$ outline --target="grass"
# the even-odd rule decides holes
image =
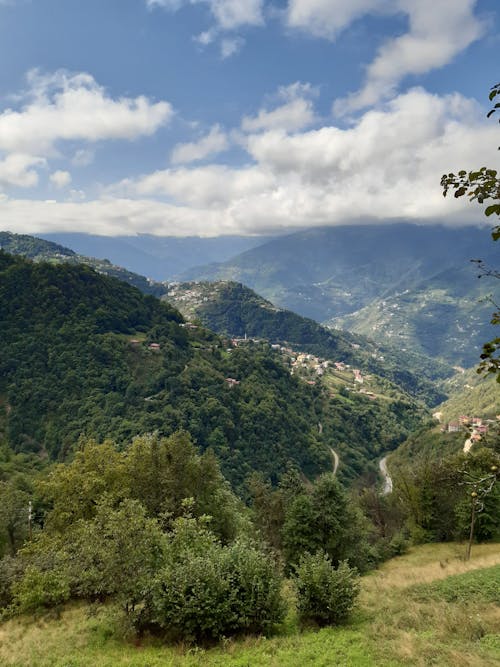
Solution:
[[[299,631],[294,613],[289,615],[279,635],[268,638],[247,638],[225,641],[213,648],[163,647],[153,641],[124,640],[109,607],[68,606],[58,618],[24,618],[12,620],[0,625],[0,665],[7,667],[166,667],[225,666],[236,667],[369,666],[395,667],[399,665],[485,667],[497,665],[500,659],[500,609],[493,591],[497,586],[500,568],[500,545],[475,545],[470,562],[463,562],[464,545],[440,544],[416,547],[407,554],[389,561],[379,570],[363,578],[363,585],[358,608],[350,624],[346,627]]]
[[[493,602],[500,605],[500,565],[495,566],[448,577],[440,581],[415,586],[412,592],[421,600],[443,599],[449,602],[462,601],[466,602],[477,601]]]

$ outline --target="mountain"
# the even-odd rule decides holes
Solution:
[[[378,404],[361,395],[332,395],[320,386],[312,386],[290,373],[289,367],[265,342],[228,350],[227,343],[203,327],[185,324],[178,310],[126,284],[81,265],[37,263],[1,251],[0,256],[0,338],[3,344],[0,359],[0,436],[9,449],[61,460],[72,454],[82,433],[100,440],[110,437],[124,446],[134,435],[155,431],[166,436],[182,428],[189,431],[201,449],[212,448],[220,460],[225,475],[238,487],[255,470],[276,481],[290,463],[311,477],[331,466],[329,446],[340,449],[344,469],[338,473],[351,479],[365,471],[380,452],[396,447],[421,419],[422,410],[407,397]]]
[[[490,339],[488,308],[476,307],[477,298],[493,288],[476,279],[477,269],[470,260],[478,257],[495,266],[497,250],[487,231],[476,227],[449,228],[438,225],[421,226],[401,223],[390,225],[368,225],[315,229],[279,238],[246,252],[227,262],[191,270],[182,277],[187,280],[234,280],[251,287],[275,304],[321,322],[333,322],[376,337],[381,314],[386,317],[387,303],[394,304],[399,317],[391,339],[399,344],[398,332],[405,331],[403,323],[409,322],[404,346],[408,349],[423,351],[436,357],[443,356],[455,364],[472,364],[477,358],[477,341]],[[448,323],[448,328],[438,327],[435,332],[426,323],[434,320],[440,324],[443,317]],[[387,340],[388,327],[381,326],[379,340]],[[421,313],[420,321],[411,324],[415,308]],[[460,322],[464,316],[466,324],[462,332]],[[475,350],[467,355],[467,346]],[[451,342],[448,349],[443,341]],[[464,299],[471,301],[464,307]],[[460,355],[453,354],[456,347]]]
[[[157,281],[169,280],[193,267],[210,262],[221,262],[262,243],[268,241],[268,237],[225,236],[212,238],[190,237],[162,237],[145,234],[134,236],[110,237],[78,233],[62,233],[41,234],[42,238],[68,247],[82,255],[100,258],[106,258],[115,265],[121,266]]]
[[[7,232],[0,232],[0,248],[11,254],[24,256],[35,261],[46,261],[57,264],[62,262],[72,264],[84,264],[103,274],[118,278],[124,282],[138,288],[145,294],[160,296],[165,293],[166,289],[165,285],[156,282],[121,267],[113,264],[108,259],[99,259],[78,254],[68,248],[53,242],[27,235],[20,235]]]
[[[447,360],[451,364],[468,367],[478,363],[483,343],[497,336],[497,328],[490,324],[491,314],[495,307],[490,297],[494,283],[486,278],[477,281],[477,268],[465,265],[440,272],[414,287],[384,298],[377,299],[363,308],[348,315],[330,319],[326,324],[330,326],[339,327],[368,336],[381,343],[389,341],[400,346],[404,350],[411,350]]]
[[[451,421],[457,421],[461,415],[465,415],[477,417],[484,419],[495,419],[500,412],[500,388],[494,376],[490,375],[478,375],[474,368],[454,376],[446,381],[445,385],[448,396],[447,400],[435,408],[441,423],[445,424]]]
[[[188,318],[199,318],[203,324],[216,332],[234,337],[255,337],[267,339],[272,343],[290,346],[295,350],[304,351],[332,361],[355,366],[369,373],[373,373],[398,385],[400,389],[422,400],[429,405],[434,405],[444,399],[445,395],[437,389],[436,382],[448,377],[455,372],[450,366],[411,352],[402,353],[397,349],[377,344],[363,336],[355,335],[345,331],[333,331],[321,326],[315,321],[277,307],[240,283],[230,282],[195,282],[170,285],[168,292],[163,298],[176,307]]]

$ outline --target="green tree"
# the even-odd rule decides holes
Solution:
[[[73,462],[67,465],[59,464],[50,473],[47,478],[39,483],[39,490],[42,497],[51,507],[45,526],[52,530],[63,532],[78,519],[88,520],[94,517],[99,500],[105,496],[108,500],[112,498],[117,502],[129,495],[128,480],[123,454],[117,451],[113,443],[109,440],[100,445],[95,440],[82,438]]]
[[[175,639],[194,640],[210,640],[245,632],[268,632],[283,619],[285,608],[281,594],[282,580],[272,559],[254,544],[244,541],[237,541],[230,545],[223,546],[208,529],[204,520],[198,520],[191,517],[181,517],[174,522],[173,530],[169,535],[164,563],[152,582],[145,606],[148,614],[142,621],[154,624]]]
[[[193,515],[198,516],[207,515],[211,517],[211,529],[224,541],[232,540],[243,526],[242,515],[242,506],[230,489],[220,470],[217,460],[210,449],[200,455],[187,432],[177,432],[167,438],[162,438],[157,434],[151,434],[135,438],[131,446],[125,453],[125,461],[131,497],[138,499],[146,508],[150,516],[158,517],[162,515],[167,518],[165,528],[174,520],[184,514],[184,503],[186,499],[193,499]]]
[[[346,559],[361,570],[365,570],[370,564],[371,556],[367,538],[370,530],[367,522],[343,489],[335,476],[330,473],[319,476],[311,490],[297,496],[287,509],[282,535],[284,551],[288,564],[296,564],[304,553],[314,554],[322,549],[335,565]]]

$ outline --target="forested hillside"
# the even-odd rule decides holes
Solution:
[[[376,344],[368,338],[344,331],[327,329],[314,321],[287,310],[278,308],[242,284],[230,282],[192,282],[171,285],[164,299],[175,305],[187,318],[198,318],[208,327],[216,332],[234,337],[255,337],[267,339],[272,343],[290,345],[296,350],[302,350],[329,360],[350,364],[393,382],[405,392],[431,406],[445,399],[445,394],[438,389],[437,382],[453,374],[453,369],[448,365],[410,351],[402,351],[397,348]]]
[[[364,396],[332,397],[319,386],[310,386],[295,377],[266,343],[227,350],[226,343],[202,327],[186,326],[177,310],[120,282],[81,266],[34,263],[2,253],[0,279],[0,331],[3,344],[0,372],[0,394],[5,407],[5,438],[13,450],[38,452],[54,459],[64,459],[76,446],[81,433],[101,439],[111,437],[123,444],[136,434],[155,431],[168,435],[181,428],[188,431],[202,450],[213,447],[229,480],[239,486],[253,469],[276,481],[290,461],[310,476],[331,467],[328,447],[347,442],[343,464],[350,477],[362,473],[368,461],[384,450],[394,448],[421,417],[409,398],[377,406]],[[318,422],[323,424],[324,434],[319,433]],[[357,453],[350,460],[347,450]]]

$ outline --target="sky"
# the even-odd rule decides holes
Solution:
[[[83,232],[111,236],[147,233],[164,236],[199,236],[276,234],[315,226],[408,220],[456,225],[485,221],[480,208],[464,200],[444,199],[439,183],[442,173],[484,166],[499,167],[500,128],[495,118],[487,120],[489,88],[500,80],[500,5],[498,0],[84,0],[0,0],[0,228],[19,233]]]

